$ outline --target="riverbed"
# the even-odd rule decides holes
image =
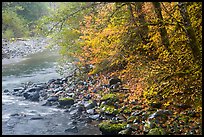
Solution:
[[[41,106],[41,104],[37,102],[31,102],[26,100],[22,97],[7,95],[2,92],[2,135],[96,135],[101,134],[99,130],[96,126],[88,124],[84,122],[74,122],[70,114],[65,112],[63,109],[55,108],[56,107]],[[2,91],[6,89],[11,90],[21,86],[29,81],[37,83],[44,83],[51,79],[54,79],[62,77],[57,72],[57,67],[60,56],[57,50],[50,50],[46,49],[39,52],[33,53],[27,56],[23,57],[18,57],[7,59],[2,59]],[[65,130],[67,129],[73,129],[71,130]]]

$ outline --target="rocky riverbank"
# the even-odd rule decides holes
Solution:
[[[196,112],[192,107],[182,104],[175,105],[175,110],[166,109],[163,104],[159,103],[145,104],[140,100],[129,101],[128,98],[130,92],[129,89],[123,87],[123,81],[116,77],[107,77],[103,75],[92,75],[80,77],[75,73],[64,78],[52,79],[45,83],[35,83],[29,82],[22,85],[21,87],[13,89],[12,91],[4,90],[4,93],[9,95],[22,96],[27,100],[39,102],[43,106],[50,106],[64,109],[64,112],[70,114],[73,120],[73,124],[83,120],[86,123],[94,123],[100,130],[102,134],[109,135],[115,134],[136,135],[174,135],[178,134],[187,135],[202,134],[201,113]],[[78,132],[77,126],[73,126],[66,129],[65,132]]]
[[[33,38],[31,39],[25,39],[27,40],[22,39],[18,39],[15,41],[11,42],[5,39],[2,39],[2,59],[18,58],[22,57],[26,57],[28,55],[43,51],[49,43],[47,42],[50,40],[43,38]]]
[[[112,76],[109,74],[82,75],[76,71],[72,74],[63,78],[51,79],[45,83],[38,83],[28,82],[17,88],[10,90],[5,89],[3,92],[8,95],[20,96],[31,101],[38,102],[43,106],[50,106],[62,109],[66,113],[71,116],[72,122],[72,126],[68,127],[63,131],[66,133],[70,132],[78,134],[79,130],[75,125],[79,122],[91,123],[97,126],[103,134],[107,135],[114,134],[137,135],[187,135],[202,134],[202,114],[190,106],[183,104],[176,104],[175,106],[167,107],[163,104],[159,102],[147,104],[141,99],[137,99],[129,100],[129,96],[131,96],[131,91],[127,88],[124,87],[124,81],[116,76]],[[39,39],[37,41],[27,40],[29,41],[19,40],[8,45],[6,41],[2,40],[3,47],[2,52],[2,58],[7,58],[24,57],[30,54],[44,50],[47,44],[47,40]],[[43,118],[41,117],[33,117],[34,120]],[[15,117],[21,114],[14,114]]]

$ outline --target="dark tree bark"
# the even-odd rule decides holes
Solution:
[[[195,62],[201,67],[202,65],[202,57],[201,52],[200,52],[198,43],[196,37],[195,33],[191,25],[191,22],[189,16],[187,12],[187,5],[183,2],[179,2],[178,4],[181,15],[183,19],[185,30],[185,32],[189,40],[189,45],[192,51],[192,53],[194,57]]]
[[[170,45],[167,32],[165,26],[163,24],[163,17],[161,11],[162,11],[161,6],[159,2],[152,2],[155,9],[155,14],[156,12],[157,17],[159,20],[159,29],[161,37],[162,43],[166,48],[170,53],[169,45],[170,47]]]

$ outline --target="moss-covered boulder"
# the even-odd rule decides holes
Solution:
[[[114,124],[116,123],[112,123],[109,121],[104,121],[98,125],[100,130],[101,131],[103,135],[114,135],[119,133],[120,131],[125,129],[126,125],[126,123],[120,123]]]
[[[119,109],[117,109],[112,105],[102,105],[100,106],[101,110],[100,108],[101,112],[102,112],[109,115],[115,115],[119,113]]]
[[[109,105],[111,105],[115,103],[115,102],[119,100],[117,96],[115,95],[117,94],[105,94],[101,99],[101,100],[99,101],[104,102]]]
[[[154,128],[150,130],[147,135],[165,135],[166,134],[164,129],[162,128]]]
[[[62,106],[70,106],[74,104],[74,99],[70,97],[65,97],[67,98],[60,98],[59,100],[59,104]]]

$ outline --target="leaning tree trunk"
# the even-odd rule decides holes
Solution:
[[[202,57],[201,52],[200,52],[198,43],[196,37],[195,33],[191,25],[191,22],[189,16],[187,12],[187,5],[183,2],[179,2],[178,4],[181,15],[183,19],[185,30],[185,32],[189,40],[189,45],[192,51],[192,53],[194,57],[195,62],[201,67],[202,65]]]
[[[152,2],[155,9],[155,14],[156,12],[157,17],[159,20],[159,29],[161,37],[162,43],[166,48],[170,53],[169,45],[170,47],[170,45],[167,33],[165,26],[164,28],[162,21],[163,23],[163,17],[161,11],[162,11],[161,6],[159,2]]]

